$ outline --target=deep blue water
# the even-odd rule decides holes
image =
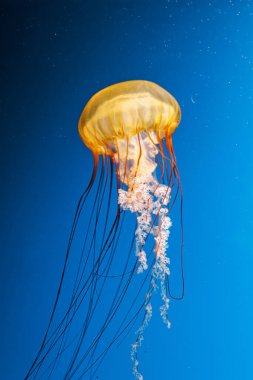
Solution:
[[[145,380],[165,379],[172,380],[251,380],[253,376],[253,305],[253,270],[252,236],[253,190],[252,180],[253,168],[253,1],[233,1],[175,1],[150,0],[128,1],[16,1],[1,1],[1,26],[3,38],[1,65],[2,80],[1,113],[1,233],[1,380],[23,379],[39,347],[50,315],[61,273],[70,229],[77,201],[88,182],[92,171],[92,155],[82,143],[77,132],[78,119],[87,100],[97,91],[110,84],[131,79],[147,79],[160,84],[176,97],[182,109],[182,121],[174,136],[174,143],[184,191],[185,261],[186,294],[183,302],[171,302],[170,313],[172,328],[167,332],[157,312],[148,328],[140,355],[141,367]],[[134,329],[121,346],[111,350],[97,374],[100,380],[131,379],[130,343],[134,340]],[[174,290],[179,290],[177,267],[173,269]],[[178,236],[178,226],[172,227],[171,236]],[[125,240],[129,238],[125,229]]]

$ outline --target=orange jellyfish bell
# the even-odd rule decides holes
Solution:
[[[98,92],[89,100],[82,113],[79,122],[78,128],[81,138],[86,146],[91,149],[94,155],[104,154],[111,155],[115,152],[115,146],[117,146],[117,140],[122,139],[129,138],[144,131],[149,132],[155,132],[158,139],[165,137],[171,136],[177,127],[180,121],[181,113],[179,105],[174,97],[164,89],[155,83],[143,80],[132,80],[112,85]]]

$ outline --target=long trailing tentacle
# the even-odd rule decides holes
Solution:
[[[169,279],[167,279],[168,289],[168,293],[172,299],[177,300],[181,300],[184,298],[185,288],[184,264],[184,234],[183,211],[183,190],[180,178],[179,170],[178,170],[176,157],[173,146],[172,140],[172,136],[170,136],[166,138],[166,145],[170,155],[171,159],[170,164],[171,168],[171,172],[173,173],[177,180],[178,186],[180,193],[180,218],[181,232],[180,255],[180,265],[181,275],[182,287],[181,294],[178,296],[174,296],[171,294],[170,283]]]

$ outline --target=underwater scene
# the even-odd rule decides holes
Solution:
[[[0,378],[4,380],[75,380],[79,379],[112,380],[251,380],[253,376],[253,232],[253,0],[209,0],[107,0],[45,1],[1,1],[2,60],[1,133],[1,222],[0,287],[1,291]]]

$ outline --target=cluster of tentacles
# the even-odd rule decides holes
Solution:
[[[94,157],[94,169],[90,183],[78,203],[71,231],[62,274],[51,316],[41,345],[32,365],[27,374],[26,379],[53,378],[61,378],[66,380],[87,378],[94,379],[100,366],[111,348],[116,342],[121,343],[139,322],[139,327],[135,341],[132,346],[131,355],[134,365],[133,371],[137,380],[142,380],[138,362],[138,350],[143,339],[143,334],[152,316],[152,297],[156,289],[160,291],[162,301],[160,313],[164,322],[170,328],[170,322],[168,317],[169,299],[173,298],[170,292],[169,281],[169,259],[166,254],[171,223],[169,215],[180,191],[180,181],[171,139],[165,142],[157,138],[155,134],[142,132],[132,137],[115,141],[113,156]],[[128,225],[127,236],[131,235],[133,239],[125,239],[125,220],[129,214],[131,221]],[[118,202],[114,202],[113,191],[116,187]],[[137,271],[142,276],[134,276]]]

